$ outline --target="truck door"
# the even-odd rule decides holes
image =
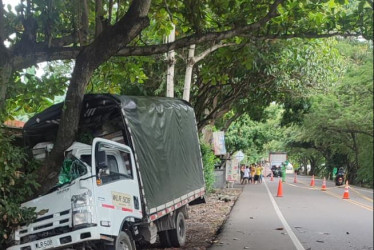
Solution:
[[[95,197],[97,206],[97,223],[107,234],[114,235],[118,234],[124,218],[142,218],[138,180],[133,154],[130,147],[108,140],[99,138],[95,138],[93,142],[92,153],[92,166],[96,176]]]

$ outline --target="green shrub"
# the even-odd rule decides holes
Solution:
[[[204,169],[204,173],[206,188],[207,193],[211,192],[214,188],[215,177],[214,172],[214,166],[216,157],[215,156],[211,148],[208,144],[201,143],[200,145],[202,154],[203,165]]]
[[[35,216],[34,208],[21,208],[20,204],[32,195],[32,189],[36,187],[35,177],[32,172],[36,166],[36,163],[27,164],[28,168],[25,168],[27,162],[25,152],[20,148],[13,145],[12,144],[13,137],[3,133],[5,132],[0,128],[0,249],[5,249],[6,244],[11,241],[10,236],[11,231],[21,224],[30,222]]]

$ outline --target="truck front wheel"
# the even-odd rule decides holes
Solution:
[[[116,239],[115,244],[115,250],[134,250],[136,249],[133,243],[133,241],[129,235],[125,232],[121,231]]]
[[[186,227],[185,218],[183,212],[179,211],[177,217],[176,215],[176,220],[175,225],[176,223],[176,228],[171,230],[169,230],[169,233],[170,241],[173,247],[180,247],[184,246],[186,239]]]

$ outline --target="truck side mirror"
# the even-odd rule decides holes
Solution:
[[[100,169],[106,168],[108,167],[108,163],[106,153],[105,151],[98,151],[96,152],[96,156],[97,168]]]

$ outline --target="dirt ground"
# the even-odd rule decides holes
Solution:
[[[187,221],[187,236],[186,245],[182,248],[167,248],[172,250],[181,249],[202,250],[206,249],[214,242],[229,214],[236,200],[242,191],[242,188],[232,188],[228,189],[218,189],[206,196],[206,203],[193,206],[190,206],[189,211],[189,218]],[[151,248],[146,247],[149,249],[156,250],[160,249],[157,243]]]

